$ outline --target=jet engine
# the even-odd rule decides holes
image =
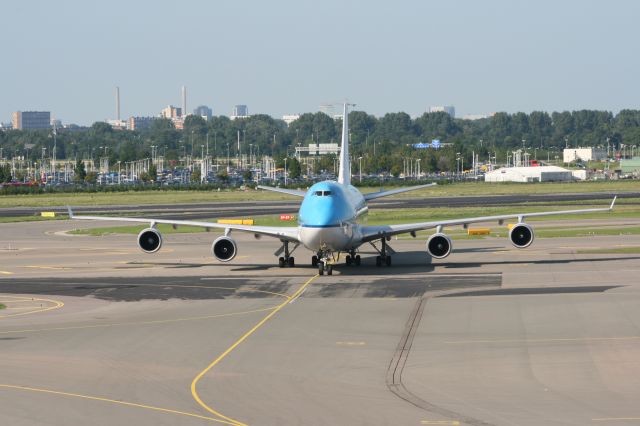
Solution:
[[[215,258],[220,261],[226,262],[230,261],[234,259],[237,253],[237,246],[234,240],[226,236],[221,236],[214,241],[212,245],[212,252]]]
[[[440,259],[447,257],[451,252],[452,243],[450,238],[446,235],[442,233],[434,233],[428,240],[426,244],[427,251],[433,258]]]
[[[509,238],[511,242],[515,247],[520,248],[524,248],[529,247],[532,243],[534,239],[534,233],[533,229],[530,225],[523,223],[519,223],[513,226],[509,232]]]
[[[148,228],[141,231],[138,236],[138,244],[142,251],[146,253],[155,253],[161,248],[162,244],[162,237],[159,231],[153,228]]]

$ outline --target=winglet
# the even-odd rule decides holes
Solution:
[[[74,217],[73,211],[72,210],[70,206],[67,206],[69,219],[73,219]]]
[[[617,196],[614,196],[614,197],[610,206],[609,210],[613,210],[615,202],[616,202]]]

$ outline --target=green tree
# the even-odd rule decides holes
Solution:
[[[97,173],[95,172],[90,172],[88,173],[87,173],[84,179],[85,182],[91,184],[95,184],[97,181]]]
[[[191,182],[200,183],[201,179],[201,173],[200,169],[196,167],[191,173]]]
[[[150,180],[151,181],[155,182],[157,179],[157,175],[158,173],[157,168],[155,164],[151,164],[149,167],[148,173]]]
[[[287,169],[288,177],[291,179],[296,179],[300,177],[301,175],[301,169],[300,162],[294,157],[288,159],[287,165]]]
[[[10,165],[7,164],[3,166],[0,166],[0,182],[4,183],[9,182],[12,180],[11,171]]]
[[[85,182],[85,177],[86,179],[87,173],[83,161],[79,159],[79,160],[76,161],[76,164],[74,168],[74,181],[77,183],[81,183]]]

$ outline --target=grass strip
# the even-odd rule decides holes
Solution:
[[[295,197],[273,192],[258,190],[189,191],[170,191],[154,190],[152,191],[143,191],[92,193],[57,193],[6,195],[0,195],[0,208],[15,207],[45,207],[60,206],[131,205],[192,203],[274,200],[291,200]],[[481,182],[460,182],[442,185],[396,195],[399,198],[459,196],[479,196],[529,194],[604,192],[615,193],[638,191],[637,181],[629,180],[605,181],[558,183],[500,183],[492,184]],[[378,191],[380,187],[364,187],[359,189],[364,193]],[[306,190],[309,185],[303,185],[300,189]]]
[[[640,247],[618,247],[620,248],[602,249],[592,249],[578,250],[577,253],[580,254],[640,254]]]

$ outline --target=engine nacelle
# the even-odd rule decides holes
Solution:
[[[534,233],[533,229],[530,225],[523,223],[519,223],[513,226],[509,232],[509,238],[511,242],[515,247],[520,248],[524,248],[529,247],[532,243],[534,239]]]
[[[161,248],[162,244],[162,237],[159,231],[153,228],[148,228],[141,231],[138,236],[138,244],[142,251],[146,253],[155,253]]]
[[[446,235],[442,233],[436,233],[431,236],[426,243],[426,247],[428,252],[433,258],[440,259],[447,257],[451,253],[452,243],[450,238]]]
[[[234,259],[237,253],[237,246],[234,240],[226,236],[221,236],[214,241],[212,245],[212,253],[215,258],[220,261],[226,262],[230,261]]]

